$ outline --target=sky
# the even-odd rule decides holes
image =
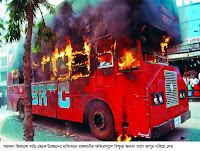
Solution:
[[[179,7],[180,6],[187,5],[200,2],[200,0],[176,0],[177,6]]]
[[[52,4],[56,6],[65,0],[48,0],[50,4]],[[42,8],[42,10],[43,14],[47,13],[46,9],[44,8]]]
[[[3,4],[0,4],[0,11],[1,9],[0,13],[0,17],[4,16],[4,15],[6,11],[6,7],[5,3],[1,3]],[[56,6],[65,0],[48,0],[49,2],[50,3]],[[42,8],[43,13],[45,14],[46,13],[46,9],[44,8]]]

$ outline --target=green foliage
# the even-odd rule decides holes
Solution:
[[[1,4],[3,1],[3,0],[1,0],[0,1]],[[9,1],[8,0],[4,0],[5,2]]]
[[[54,6],[55,5],[50,4],[48,1],[44,0],[43,4],[42,2],[41,4],[48,10],[51,15],[52,13],[52,15],[56,13]],[[41,1],[42,1],[43,0],[41,0]]]
[[[0,28],[4,30],[5,30],[3,23],[3,21],[0,17]]]
[[[5,30],[3,23],[3,21],[0,17],[0,29]],[[1,36],[2,35],[0,31],[0,44],[2,43]],[[1,48],[1,45],[0,46]]]
[[[7,11],[9,11],[9,16],[7,33],[4,37],[7,43],[11,43],[15,41],[19,41],[22,37],[22,34],[27,32],[28,8],[28,0],[12,0],[7,6]],[[33,49],[34,52],[38,52],[40,49],[42,41],[47,44],[47,45],[52,46],[52,40],[58,40],[58,38],[53,30],[45,25],[45,23],[44,19],[37,25],[38,29],[37,38],[35,42],[35,46]],[[31,4],[33,7],[33,11],[34,19],[36,19],[36,13],[39,9],[40,11],[43,19],[43,15],[40,9],[40,6],[44,6],[49,12],[51,14],[55,14],[55,10],[53,5],[48,2],[48,0],[31,0]],[[1,3],[2,0],[0,0]],[[34,23],[33,26],[34,28]],[[0,25],[1,27],[1,23]]]
[[[35,46],[32,51],[35,53],[39,52],[40,50],[40,46],[41,48],[42,42],[43,42],[49,46],[50,47],[52,47],[52,41],[54,40],[58,41],[59,39],[55,32],[55,31],[50,28],[46,26],[44,20],[43,20],[37,25],[38,29],[37,35],[36,37]]]
[[[22,28],[25,21],[26,23],[27,19],[27,9],[28,11],[27,4],[27,0],[13,0],[8,4],[7,5],[7,11],[9,11],[9,15],[8,26],[7,33],[4,37],[7,43],[11,43],[15,41],[19,41],[21,39],[22,35],[23,28],[22,30]]]

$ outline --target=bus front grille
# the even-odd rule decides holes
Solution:
[[[173,71],[164,70],[165,80],[165,89],[167,102],[166,105],[167,108],[178,105],[179,103],[178,98],[178,94],[177,79],[177,73]]]

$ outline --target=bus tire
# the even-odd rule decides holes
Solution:
[[[100,101],[96,101],[92,103],[89,108],[88,121],[91,132],[99,139],[104,140],[111,140],[115,135],[115,131],[114,120],[111,112],[108,106],[104,103]]]
[[[20,119],[23,120],[25,116],[24,111],[24,106],[25,104],[23,100],[21,99],[19,102],[18,106],[19,114]]]

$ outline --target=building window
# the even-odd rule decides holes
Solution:
[[[183,5],[183,1],[181,0],[176,0],[176,3],[178,7]]]
[[[7,57],[1,57],[0,60],[0,66],[4,66],[7,65]]]
[[[0,81],[7,81],[7,72],[0,72]]]

